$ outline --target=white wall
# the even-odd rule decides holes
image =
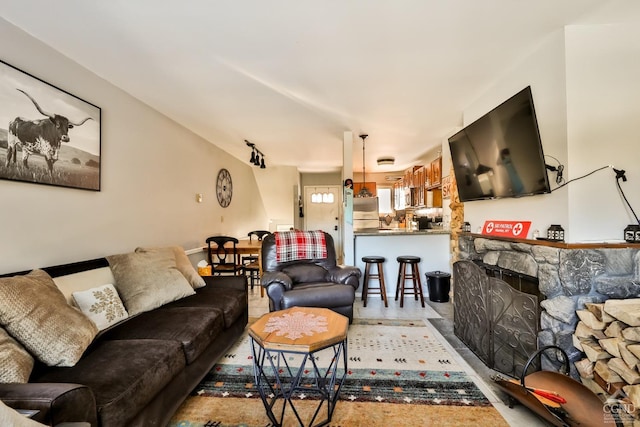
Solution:
[[[265,169],[254,168],[254,174],[258,185],[259,193],[254,194],[254,201],[258,206],[263,205],[268,219],[269,225],[261,229],[274,231],[277,224],[296,224],[297,210],[297,202],[296,204],[299,182],[299,175],[297,168],[284,166],[273,167],[269,166]]]
[[[544,152],[558,159],[569,168],[566,151],[566,123],[564,41],[564,33],[558,32],[551,36],[510,70],[505,70],[505,75],[499,77],[496,84],[490,88],[465,110],[463,122],[465,126],[469,124],[527,86],[531,86]],[[530,234],[537,228],[542,236],[550,224],[563,224],[569,240],[568,213],[566,199],[566,192],[560,191],[550,194],[510,199],[465,202],[465,221],[470,222],[472,231],[476,232],[478,227],[482,226],[486,220],[517,220],[532,221]],[[553,160],[549,159],[548,163],[554,165]]]
[[[466,125],[527,85],[531,85],[545,154],[558,158],[565,166],[565,179],[570,180],[608,164],[627,171],[628,182],[621,183],[628,199],[636,210],[640,209],[640,153],[638,149],[638,118],[640,114],[640,31],[635,23],[611,25],[584,25],[567,27],[563,33],[554,34],[518,65],[504,75],[475,102],[465,110],[464,121]],[[488,219],[533,221],[531,230],[538,229],[543,236],[550,224],[561,224],[565,229],[565,237],[568,242],[621,240],[625,226],[635,221],[616,190],[613,170],[607,169],[548,194],[524,198],[465,202],[465,220],[471,222],[473,232]],[[554,173],[549,173],[553,191],[556,187]],[[553,159],[547,158],[547,164],[557,165]]]
[[[189,249],[203,245],[206,237],[215,234],[246,236],[248,230],[266,228],[268,222],[253,172],[252,168],[158,113],[0,18],[0,57],[7,62],[102,108],[102,191],[97,192],[1,180],[0,187],[2,237],[0,241],[0,273],[4,273],[89,259],[132,250],[137,246],[177,244]],[[215,197],[215,178],[221,166],[227,168],[232,175],[234,190],[231,205],[225,209],[220,207]],[[204,193],[204,203],[196,203],[195,193]]]
[[[609,164],[627,171],[628,182],[619,182],[633,208],[640,213],[640,28],[637,24],[570,26],[566,31],[567,61],[568,145],[570,179],[579,176]],[[636,221],[616,188],[615,172],[611,169],[606,169],[584,179],[570,184],[567,190],[572,236],[576,241],[621,239],[624,227]]]

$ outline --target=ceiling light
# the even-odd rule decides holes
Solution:
[[[245,140],[246,145],[250,147],[252,151],[250,159],[250,163],[256,166],[258,166],[262,169],[266,169],[264,158],[264,154],[260,151],[258,149],[255,145],[255,144],[250,142],[247,140]]]
[[[362,187],[358,193],[357,193],[356,197],[371,197],[374,195],[366,188],[365,161],[365,139],[369,136],[366,134],[362,134],[358,136],[362,139],[363,145],[362,152],[363,150],[362,169]]]
[[[390,156],[385,156],[387,157],[381,157],[377,159],[377,164],[380,165],[393,165],[395,162],[395,158]]]

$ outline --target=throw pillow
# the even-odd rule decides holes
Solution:
[[[7,333],[4,329],[0,328],[0,383],[24,383],[28,382],[29,377],[33,368],[34,360],[30,354],[14,339]]]
[[[174,252],[171,248],[159,248],[152,251],[126,253],[107,257],[116,281],[115,286],[130,316],[155,309],[167,303],[195,294],[194,290],[187,280],[177,268]]]
[[[33,420],[18,412],[0,401],[0,425],[4,426],[21,427],[46,427],[46,425]]]
[[[179,246],[172,246],[171,248],[174,252],[177,268],[189,282],[194,289],[197,289],[206,286],[204,279],[200,276],[191,263],[183,248]],[[164,249],[162,248],[146,248],[140,247],[135,250],[137,252],[151,252],[158,249]]]
[[[74,366],[97,334],[97,329],[94,323],[78,310],[69,305],[61,291],[56,287],[51,277],[43,270],[35,270],[25,275],[19,275],[0,279],[0,324],[33,355],[49,366]]]
[[[118,322],[127,318],[128,314],[115,288],[112,284],[108,284],[83,291],[72,292],[72,296],[76,304],[85,315],[95,323],[100,331]]]

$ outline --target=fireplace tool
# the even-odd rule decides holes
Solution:
[[[569,360],[565,351],[557,346],[550,345],[541,348],[529,357],[520,379],[511,379],[501,376],[494,376],[493,380],[509,397],[509,407],[513,409],[514,403],[520,403],[554,426],[565,427],[605,426],[610,427],[620,424],[615,414],[607,412],[601,399],[592,391],[584,385],[569,376]],[[527,375],[528,368],[541,354],[550,349],[558,351],[562,356],[564,372],[538,371]]]

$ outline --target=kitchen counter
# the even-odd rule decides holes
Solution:
[[[449,235],[451,230],[439,229],[412,230],[404,228],[395,228],[393,229],[370,229],[364,230],[354,231],[354,236],[371,236],[394,235],[402,236],[405,235],[423,235],[444,234]]]
[[[365,265],[362,261],[362,256],[382,256],[386,258],[383,267],[385,278],[387,295],[394,299],[398,274],[398,266],[397,257],[403,255],[412,255],[422,257],[419,264],[420,276],[425,297],[429,294],[425,274],[432,271],[450,272],[450,230],[437,229],[415,230],[399,229],[383,229],[379,230],[373,229],[354,231],[354,255],[355,265],[363,271]],[[357,291],[361,297],[362,285]],[[376,280],[372,285],[377,286]]]

